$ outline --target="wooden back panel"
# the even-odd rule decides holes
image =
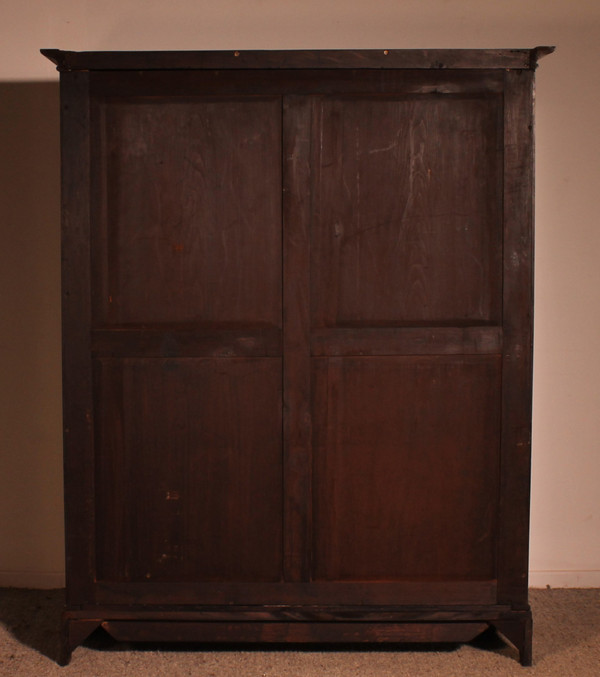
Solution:
[[[497,70],[217,70],[92,72],[72,94],[87,117],[72,154],[85,149],[82,175],[69,174],[78,218],[90,231],[65,232],[66,250],[81,272],[92,261],[90,279],[69,272],[67,293],[77,292],[78,306],[66,299],[66,345],[78,341],[77,360],[66,361],[67,384],[84,379],[67,393],[68,418],[86,417],[86,431],[78,433],[85,455],[69,445],[70,483],[83,476],[81,490],[70,486],[69,520],[80,525],[69,541],[72,601],[139,599],[147,603],[256,603],[261,599],[291,603],[420,603],[493,603],[497,580],[505,601],[523,596],[522,565],[527,543],[522,521],[529,456],[521,455],[530,391],[530,222],[527,146],[516,159],[503,149],[508,138],[524,138],[531,79]],[[509,547],[516,529],[516,555]]]

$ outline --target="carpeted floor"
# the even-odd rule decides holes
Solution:
[[[0,676],[5,677],[44,677],[50,675],[68,677],[153,677],[157,676],[184,677],[413,677],[438,675],[443,677],[502,676],[525,675],[533,677],[600,677],[600,589],[584,589],[532,590],[530,597],[534,618],[534,664],[532,668],[522,668],[515,659],[516,652],[494,635],[486,634],[469,645],[357,650],[214,650],[196,647],[116,644],[100,631],[74,652],[71,664],[61,669],[55,662],[58,651],[58,624],[63,594],[61,590],[51,591],[0,589]]]

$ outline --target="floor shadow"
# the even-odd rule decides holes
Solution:
[[[5,588],[0,590],[0,622],[18,641],[54,661],[58,660],[60,649],[60,619],[62,610],[64,606],[64,590],[38,590]]]
[[[519,661],[519,653],[517,649],[503,640],[493,628],[489,628],[469,643],[469,646],[482,651],[492,653],[510,658]]]
[[[398,643],[367,645],[363,643],[357,644],[335,644],[255,643],[221,643],[217,644],[184,642],[117,642],[101,629],[92,634],[85,642],[86,647],[101,651],[131,651],[152,653],[158,651],[162,653],[177,652],[198,652],[227,653],[232,651],[254,653],[266,652],[333,653],[442,653],[452,653],[460,648],[460,644],[449,643],[441,644],[420,644]]]

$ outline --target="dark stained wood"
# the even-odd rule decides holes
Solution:
[[[143,582],[109,582],[99,581],[96,590],[97,602],[104,605],[125,604],[163,605],[224,605],[320,605],[431,605],[437,609],[450,605],[496,605],[497,585],[496,580],[429,580],[425,579],[392,581],[359,581],[261,582],[164,582],[151,579]]]
[[[281,578],[282,504],[281,429],[281,363],[279,359],[131,359],[103,359],[97,366],[97,442],[103,453],[97,459],[96,512],[103,517],[97,522],[97,579],[111,581],[195,581],[208,580],[275,581]]]
[[[527,608],[529,521],[529,490],[530,484],[533,321],[533,205],[531,197],[533,189],[533,74],[525,72],[506,73],[504,163],[505,186],[504,209],[504,295],[503,324],[504,328],[502,440],[498,554],[499,602],[510,600],[516,608]]]
[[[312,321],[316,327],[413,325],[444,323],[492,323],[500,321],[501,293],[501,157],[499,150],[501,99],[490,96],[465,98],[440,95],[396,100],[362,97],[322,99],[319,122],[312,127],[317,150],[313,188],[315,216],[312,226]]]
[[[256,621],[267,622],[290,621],[307,622],[311,621],[376,622],[435,622],[487,620],[495,624],[506,619],[514,619],[515,615],[509,606],[491,606],[447,605],[437,608],[430,606],[405,606],[381,605],[374,607],[368,605],[320,606],[313,605],[295,606],[279,604],[272,606],[262,604],[253,606],[225,605],[220,606],[210,605],[199,607],[171,607],[165,611],[158,607],[151,607],[138,605],[94,607],[94,611],[100,618],[115,620],[160,620],[164,621],[185,620],[192,622],[203,621]],[[68,617],[73,619],[89,617],[90,609],[81,609],[68,612]]]
[[[267,51],[238,50],[203,52],[192,51],[84,52],[63,51],[55,49],[42,49],[42,53],[56,64],[59,70],[100,70],[129,69],[137,70],[190,69],[321,68],[395,68],[415,68],[426,69],[461,68],[476,69],[480,68],[527,69],[534,67],[538,58],[551,51],[553,47],[538,47],[533,49],[447,49],[413,50],[391,49],[367,50],[321,50]]]
[[[89,637],[95,630],[99,628],[102,622],[102,617],[89,619],[89,612],[85,619],[72,618],[68,613],[64,613],[61,622],[60,652],[58,659],[58,663],[64,666],[70,662],[72,651]]]
[[[92,354],[97,357],[161,357],[165,358],[188,357],[275,357],[282,355],[281,329],[273,328],[253,328],[247,327],[240,329],[216,327],[211,329],[205,325],[173,325],[166,324],[137,326],[125,325],[113,325],[109,328],[92,330]]]
[[[497,631],[511,643],[515,646],[519,653],[519,657],[520,661],[523,666],[531,666],[533,661],[532,648],[532,633],[533,627],[531,611],[526,611],[521,614],[513,614],[512,617],[496,620],[493,624]]]
[[[336,358],[315,360],[314,431],[314,469],[315,515],[314,578],[321,580],[475,580],[495,577],[495,545],[500,437],[500,357]]]
[[[222,643],[242,642],[263,643],[310,643],[314,642],[337,643],[394,642],[426,643],[439,642],[469,642],[489,627],[486,622],[470,623],[466,622],[454,623],[344,623],[283,623],[232,622],[204,623],[146,621],[142,623],[131,621],[106,621],[101,626],[118,641],[150,641],[165,640],[181,642],[199,642]]]
[[[89,77],[87,73],[64,74],[61,80],[62,258],[63,424],[65,519],[69,526],[65,535],[66,558],[67,604],[74,605],[93,602],[94,554],[93,532],[94,528],[94,465],[93,392],[90,347],[90,249],[89,186],[90,164],[89,142],[90,128],[89,101]]]
[[[437,327],[414,327],[394,328],[386,327],[318,329],[311,332],[311,355],[316,356],[365,356],[435,354],[500,354],[502,349],[502,331],[500,327]]]
[[[77,53],[43,50],[62,69],[63,209],[63,296],[67,609],[63,619],[62,660],[99,624],[119,639],[227,642],[339,642],[466,641],[493,626],[518,648],[522,664],[531,663],[531,615],[527,600],[532,344],[533,178],[532,87],[536,61],[552,48],[527,50],[401,50],[266,52]]]
[[[175,322],[261,324],[281,327],[281,115],[279,98],[252,98],[182,101],[161,98],[160,102],[130,99],[112,100],[95,108],[99,147],[93,149],[96,157],[103,159],[94,178],[101,207],[95,231],[98,271],[94,293],[94,321],[104,324]]]
[[[284,515],[284,578],[288,581],[304,581],[310,578],[311,560],[312,495],[311,488],[311,454],[310,355],[309,318],[310,287],[306,272],[310,266],[310,252],[309,235],[311,213],[310,180],[311,101],[305,98],[287,97],[283,102],[284,126],[283,159],[285,180],[284,185],[283,219],[284,239],[283,262],[284,372],[284,482],[285,492]]]
[[[406,70],[315,69],[281,70],[258,69],[254,70],[233,70],[205,71],[201,70],[171,71],[167,81],[162,71],[91,71],[91,93],[98,97],[156,97],[161,100],[166,97],[183,97],[187,102],[198,96],[230,96],[237,97],[241,95],[266,96],[320,94],[368,94],[377,95],[462,94],[503,93],[503,71],[489,69],[480,71],[467,70],[431,71],[414,69]]]

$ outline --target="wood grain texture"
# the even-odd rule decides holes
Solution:
[[[497,584],[495,580],[448,580],[353,581],[267,582],[240,581],[234,582],[206,581],[202,582],[158,581],[150,579],[145,581],[119,582],[99,581],[96,590],[98,604],[111,606],[118,605],[166,605],[182,607],[182,612],[195,611],[199,606],[248,605],[258,606],[262,608],[286,606],[369,606],[386,607],[403,605],[415,615],[404,618],[422,619],[425,607],[439,611],[449,607],[478,605],[483,608],[492,607],[496,613]],[[482,616],[471,616],[480,620]]]
[[[128,71],[91,71],[90,76],[90,88],[94,97],[181,97],[185,100],[199,96],[269,96],[323,94],[367,94],[380,95],[388,93],[397,95],[440,94],[480,94],[486,92],[503,93],[503,71],[493,70],[410,70],[332,69],[295,69],[217,70],[183,70],[171,71],[166,79],[164,71],[140,70]]]
[[[103,517],[97,522],[97,580],[122,581],[279,580],[281,575],[282,507],[281,422],[281,362],[277,359],[131,359],[105,359],[97,364],[97,443],[103,454],[96,461],[96,512]]]
[[[464,356],[455,358],[335,358],[314,360],[314,525],[314,578],[320,580],[469,580],[495,578],[495,545],[500,437],[500,358]]]
[[[435,326],[433,327],[375,327],[318,329],[311,331],[311,355],[316,356],[360,356],[451,354],[500,354],[502,349],[502,329],[498,327],[455,327]]]
[[[115,620],[212,621],[256,621],[265,622],[290,621],[305,622],[313,621],[368,622],[415,622],[430,621],[435,622],[487,620],[497,622],[515,618],[509,606],[491,605],[446,605],[440,609],[429,606],[399,606],[390,604],[373,606],[367,604],[338,606],[312,605],[236,605],[229,605],[209,605],[193,607],[172,607],[167,610],[140,605],[93,607],[99,618]],[[67,617],[74,620],[88,617],[91,609],[79,609],[67,612]]]
[[[101,192],[103,222],[97,225],[100,268],[94,296],[95,320],[104,324],[185,322],[281,326],[281,115],[279,99],[217,99],[186,101],[163,98],[156,100],[111,100],[96,108],[100,147],[95,149],[96,155],[104,159],[94,183]]]
[[[61,80],[62,261],[63,421],[64,482],[66,531],[65,535],[67,594],[67,603],[73,605],[93,602],[94,554],[94,465],[93,390],[90,349],[91,310],[90,305],[90,205],[89,183],[91,159],[89,149],[90,122],[89,99],[89,77],[85,72],[65,75]]]
[[[500,320],[501,290],[501,156],[498,151],[500,101],[495,97],[456,98],[437,95],[406,99],[342,98],[322,99],[319,124],[314,128],[316,155],[313,187],[315,216],[312,228],[312,321],[316,327],[420,325],[424,323],[494,323]]]
[[[162,357],[167,358],[186,357],[277,357],[282,355],[282,339],[280,330],[272,327],[245,327],[235,328],[204,323],[200,325],[188,324],[159,323],[154,325],[112,325],[107,328],[92,329],[92,352],[95,357]]]
[[[283,218],[284,240],[283,260],[284,372],[284,479],[285,493],[284,516],[284,576],[287,581],[309,581],[311,564],[312,493],[311,480],[312,447],[311,442],[312,427],[310,396],[310,284],[306,274],[310,264],[310,147],[312,115],[311,101],[304,98],[286,97],[283,104],[284,124],[284,204]]]
[[[515,607],[527,609],[528,580],[529,504],[531,454],[531,421],[533,341],[533,201],[533,74],[528,72],[506,73],[505,113],[504,130],[505,135],[504,240],[504,300],[503,317],[504,335],[503,380],[503,439],[501,461],[501,490],[499,548],[499,601],[510,600]]]

